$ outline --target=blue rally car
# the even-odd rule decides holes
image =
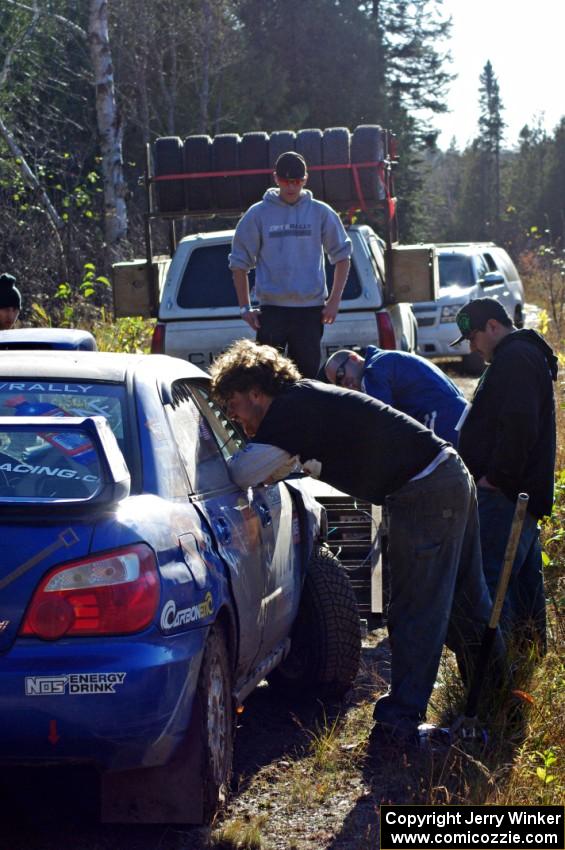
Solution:
[[[265,676],[273,687],[341,694],[349,688],[357,671],[360,652],[360,627],[355,597],[343,569],[324,546],[324,512],[299,478],[242,491],[230,481],[227,460],[245,444],[242,435],[210,398],[208,376],[192,365],[172,357],[61,351],[0,352],[0,764],[42,766],[87,763],[99,769],[101,780],[102,818],[107,821],[207,822],[227,793],[232,759],[235,709]]]

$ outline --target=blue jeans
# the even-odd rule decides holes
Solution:
[[[475,488],[474,482],[460,458],[454,453],[427,477],[408,483],[386,499],[389,516],[389,548],[391,583],[391,600],[388,615],[388,626],[391,649],[391,684],[389,693],[376,701],[374,719],[402,733],[412,734],[424,718],[437,674],[444,643],[456,653],[459,667],[465,679],[469,678],[491,612],[491,599],[483,576]],[[501,635],[497,634],[492,658],[502,676],[505,651]]]
[[[542,653],[546,648],[546,609],[539,530],[536,520],[527,512],[501,615],[501,626],[505,636],[537,642]],[[500,491],[478,488],[478,502],[483,569],[489,590],[494,597],[514,513],[515,504]]]

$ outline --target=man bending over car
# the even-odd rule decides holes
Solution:
[[[391,601],[388,620],[391,649],[391,683],[389,692],[377,701],[374,712],[376,723],[372,741],[418,742],[418,726],[424,719],[445,643],[455,651],[461,670],[468,673],[490,613],[490,598],[482,572],[475,488],[468,471],[453,448],[427,428],[401,412],[363,394],[302,377],[292,362],[273,348],[241,339],[225,351],[211,367],[213,392],[232,418],[239,422],[253,442],[231,460],[232,479],[244,488],[258,483],[247,457],[259,443],[281,448],[281,459],[296,457],[316,470],[321,480],[357,498],[388,507],[390,518],[389,550],[391,571]],[[498,634],[496,658],[499,662],[505,650]]]

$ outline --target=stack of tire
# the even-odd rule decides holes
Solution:
[[[266,189],[273,185],[272,171],[279,154],[291,150],[301,153],[309,168],[308,187],[316,198],[340,209],[359,206],[359,200],[351,168],[325,168],[317,171],[316,166],[334,166],[381,162],[385,155],[385,133],[379,125],[360,125],[351,133],[348,128],[306,129],[298,131],[256,132],[243,134],[220,134],[212,138],[206,135],[188,136],[184,141],[178,136],[159,137],[153,144],[154,176],[225,172],[222,176],[181,178],[155,182],[157,210],[163,213],[182,213],[239,212],[261,199]],[[378,168],[371,166],[357,169],[363,199],[368,203],[382,201],[385,195]],[[241,170],[257,171],[268,170],[264,173],[230,176],[228,172]]]

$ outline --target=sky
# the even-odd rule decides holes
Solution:
[[[443,10],[452,16],[452,28],[449,46],[453,60],[451,68],[459,76],[451,84],[448,104],[451,112],[444,116],[434,116],[433,125],[441,131],[437,146],[446,150],[454,136],[460,150],[477,135],[479,112],[478,99],[479,77],[487,61],[491,61],[504,108],[503,117],[506,123],[504,144],[508,149],[517,145],[519,132],[527,122],[531,127],[538,116],[550,134],[565,112],[565,0],[443,0]]]

